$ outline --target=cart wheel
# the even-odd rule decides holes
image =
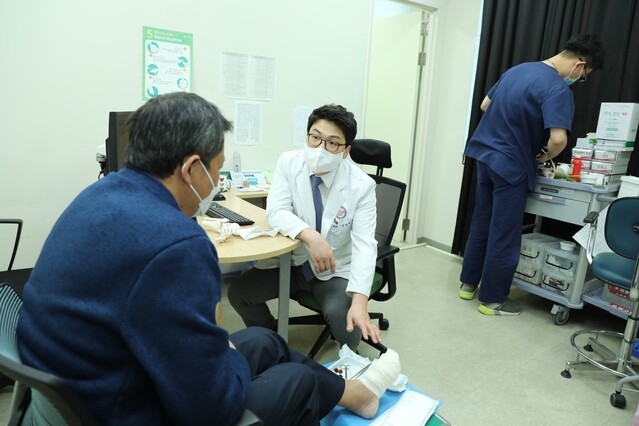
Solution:
[[[610,402],[612,406],[623,409],[626,407],[626,398],[620,393],[612,393],[610,397]]]
[[[571,374],[569,370],[566,369],[561,372],[561,375],[562,377],[570,379],[571,378]]]
[[[570,311],[567,308],[563,308],[553,315],[553,320],[554,324],[559,325],[563,325],[567,323],[569,318]]]

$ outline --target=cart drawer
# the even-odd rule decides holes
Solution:
[[[592,194],[586,191],[572,189],[570,188],[566,188],[549,184],[542,184],[538,183],[532,192],[535,193],[564,198],[576,201],[580,201],[588,203],[590,202]]]
[[[567,198],[533,192],[529,194],[525,211],[532,214],[540,216],[547,217],[574,224],[581,225],[589,210],[589,203],[575,200]]]

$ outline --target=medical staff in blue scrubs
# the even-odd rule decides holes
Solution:
[[[506,71],[489,91],[479,107],[485,112],[466,148],[465,155],[476,160],[477,177],[476,198],[469,236],[466,244],[461,275],[460,298],[471,301],[479,289],[479,311],[486,315],[520,315],[522,307],[508,298],[511,284],[518,263],[524,212],[527,195],[535,186],[538,164],[543,163],[560,154],[566,145],[574,113],[574,102],[570,85],[586,80],[589,73],[603,66],[603,51],[600,43],[594,35],[577,35],[568,40],[561,52],[547,60],[520,64]]]

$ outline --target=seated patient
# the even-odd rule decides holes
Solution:
[[[130,118],[131,126],[124,170],[109,174],[80,193],[57,220],[43,247],[32,274],[24,290],[24,302],[18,325],[18,342],[22,362],[57,375],[80,396],[101,425],[229,425],[248,407],[268,425],[316,425],[337,403],[366,418],[375,415],[381,394],[400,372],[399,356],[391,350],[374,362],[359,380],[346,380],[289,348],[278,334],[255,326],[230,335],[220,324],[221,275],[215,247],[192,216],[203,213],[213,197],[224,158],[224,134],[232,127],[215,105],[192,93],[175,93],[157,96],[139,108]]]
[[[376,217],[376,205],[375,182],[353,162],[347,160],[352,142],[357,132],[357,124],[353,114],[340,105],[330,104],[315,109],[308,118],[306,142],[303,149],[284,153],[278,161],[267,200],[267,215],[270,225],[279,229],[281,233],[305,243],[293,252],[290,293],[293,300],[300,291],[312,292],[319,305],[335,339],[342,345],[346,344],[355,352],[362,336],[376,343],[381,341],[381,334],[376,324],[371,321],[368,312],[368,300],[375,270],[377,243],[375,239]],[[247,326],[260,326],[275,330],[276,321],[265,302],[278,297],[279,273],[276,265],[262,262],[246,272],[229,288],[228,297],[233,307],[240,315]]]

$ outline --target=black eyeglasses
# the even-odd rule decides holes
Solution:
[[[586,62],[585,64],[584,62],[582,71],[584,76],[582,78],[581,76],[581,72],[580,75],[576,82],[578,83],[582,83],[587,81]],[[583,59],[579,58],[579,60],[583,61]]]
[[[312,147],[319,147],[323,141],[324,145],[324,149],[329,152],[334,153],[338,152],[342,146],[346,146],[346,143],[340,143],[328,140],[323,140],[320,136],[315,134],[309,133],[307,136],[307,144]]]

